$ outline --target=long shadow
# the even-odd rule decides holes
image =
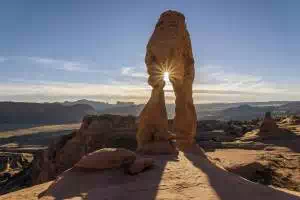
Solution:
[[[291,174],[296,170],[294,169],[285,169],[285,173],[277,173],[274,171],[274,167],[271,166],[279,164],[283,166],[287,164],[284,160],[280,161],[276,159],[276,162],[266,166],[258,162],[250,163],[250,164],[229,169],[229,171],[239,175],[251,181],[259,183],[265,185],[272,185],[283,188],[288,188],[291,190],[297,191],[298,189],[299,181],[298,181],[292,176],[287,176],[288,173]],[[288,165],[292,166],[294,164],[290,163]],[[295,162],[294,165],[298,165],[295,163],[297,162],[295,158]]]
[[[259,142],[260,142],[264,144],[273,145],[281,147],[285,147],[296,153],[300,153],[300,136],[289,130],[288,129],[280,128],[278,133],[275,133],[274,136],[263,136],[263,133],[259,132],[258,135],[261,137],[259,137],[252,141]]]
[[[231,200],[235,199],[252,200],[272,199],[273,200],[294,200],[299,199],[299,197],[279,191],[269,187],[258,184],[253,183],[220,168],[215,165],[207,159],[196,153],[192,153],[186,152],[185,154],[186,158],[190,160],[194,166],[198,168],[202,172],[206,174],[210,184],[212,188],[218,196],[220,200]]]
[[[256,142],[255,144],[253,143],[246,144],[240,143],[236,143],[228,144],[230,143],[224,144],[223,142],[211,141],[205,141],[197,140],[197,143],[207,151],[212,152],[216,150],[217,149],[228,149],[233,148],[237,149],[258,150],[262,150],[269,146],[273,145],[271,146],[285,147],[296,153],[300,153],[300,136],[289,130],[288,129],[280,128],[278,133],[271,133],[267,136],[263,133],[259,132],[257,133],[258,137],[254,138],[251,138],[243,140],[243,142]]]
[[[68,198],[80,197],[83,199],[107,199],[111,200],[118,199],[135,199],[152,200],[156,199],[158,189],[163,173],[168,162],[177,162],[177,155],[159,155],[157,156],[152,156],[156,162],[152,169],[133,176],[125,174],[123,170],[117,169],[94,171],[96,170],[89,171],[76,168],[73,168],[63,173],[48,190],[38,197],[49,196],[54,199],[58,200]]]

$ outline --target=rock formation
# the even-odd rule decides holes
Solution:
[[[141,199],[147,200],[162,199],[168,200],[175,199],[203,199],[226,200],[231,199],[256,200],[260,199],[271,200],[294,200],[299,199],[299,196],[288,194],[275,189],[248,181],[223,169],[216,166],[206,158],[197,153],[187,153],[179,152],[179,155],[157,155],[153,157],[155,160],[155,166],[150,170],[137,176],[129,176],[118,169],[91,171],[81,171],[75,168],[69,170],[62,173],[43,195],[39,195],[41,200],[67,199],[88,199],[92,200],[101,199],[108,199],[112,200],[123,199],[130,199],[134,200]],[[169,160],[173,158],[176,162]]]
[[[151,97],[140,115],[140,121],[137,135],[138,151],[144,151],[145,145],[157,142],[164,142],[167,146],[169,137],[168,128],[168,123],[165,104],[164,93],[163,89],[165,85],[163,78],[163,72],[169,72],[170,76],[170,81],[173,86],[176,98],[176,105],[173,131],[176,135],[178,147],[183,148],[187,147],[193,144],[196,131],[196,113],[192,96],[192,85],[194,78],[194,62],[190,37],[186,27],[184,15],[178,12],[169,10],[161,14],[154,31],[148,43],[145,59],[149,76],[148,83],[152,88],[152,92]]]
[[[83,157],[79,162],[75,164],[75,167],[89,169],[104,169],[119,168],[124,166],[131,165],[136,159],[136,154],[133,152],[129,150],[121,148],[104,148],[95,151]]]
[[[299,125],[300,123],[300,118],[299,116],[295,116],[293,115],[282,119],[280,122],[281,124],[288,125]]]
[[[62,172],[72,167],[85,155],[99,149],[106,147],[120,147],[134,150],[136,147],[135,135],[136,131],[136,119],[130,116],[126,117],[119,116],[105,115],[98,116],[94,115],[87,115],[83,120],[79,130],[75,130],[71,135],[62,136],[57,140],[52,142],[48,149],[37,153],[33,162],[33,169],[32,176],[33,184],[39,184],[56,178]]]
[[[26,187],[30,186],[31,184],[30,174],[31,170],[31,165],[30,163],[32,159],[32,154],[22,153],[0,152],[0,195]]]

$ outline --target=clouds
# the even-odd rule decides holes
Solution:
[[[67,60],[57,59],[46,57],[40,57],[20,56],[12,56],[6,57],[0,56],[0,64],[1,62],[10,61],[16,63],[29,63],[26,65],[31,66],[36,65],[39,67],[46,68],[63,71],[69,72],[73,72],[94,73],[106,73],[106,70],[102,70],[98,69],[99,67],[94,63],[89,63],[78,61]]]
[[[141,68],[143,67],[122,67],[121,70],[121,74],[124,76],[126,76],[138,78],[147,78],[148,76],[146,72],[146,65],[145,67]]]
[[[83,98],[90,98],[98,100],[114,101],[119,100],[125,100],[127,99],[136,101],[137,100],[141,100],[145,101],[148,97],[148,92],[144,88],[136,87],[129,85],[118,85],[96,84],[79,83],[61,82],[50,82],[42,81],[38,83],[28,83],[24,82],[10,83],[4,83],[0,84],[0,98],[4,100],[15,100],[28,99],[39,102],[41,97],[47,97],[48,100],[55,99],[55,101],[62,100],[69,100]],[[46,99],[42,98],[42,102]],[[13,99],[7,99],[7,97],[11,98]]]
[[[151,88],[146,85],[118,84],[94,84],[82,83],[60,82],[50,82],[42,81],[38,83],[27,82],[4,83],[0,84],[0,100],[29,101],[39,102],[50,101],[56,101],[75,100],[85,98],[93,100],[108,101],[108,102],[125,101],[133,101],[137,103],[146,103],[150,96],[151,92]],[[291,90],[287,93],[270,93],[248,92],[239,91],[219,90],[194,89],[194,95],[193,95],[195,103],[231,102],[267,101],[282,100],[300,100],[300,95],[295,90]],[[172,90],[165,90],[166,100],[169,103],[174,102],[175,97]]]
[[[34,65],[36,71],[25,70],[32,78],[20,76],[13,77],[9,76],[9,81],[0,82],[0,100],[55,101],[74,100],[84,98],[114,102],[120,100],[134,101],[138,103],[145,103],[151,95],[151,88],[147,83],[148,74],[144,62],[135,66],[122,66],[111,69],[101,70],[100,65],[88,62],[57,59],[45,57],[0,57],[0,62],[13,61],[21,61],[22,69],[27,65],[22,64],[26,62],[28,66]],[[222,66],[207,65],[203,65],[196,70],[195,81],[193,87],[195,103],[258,101],[283,100],[300,100],[300,95],[298,91],[298,87],[299,83],[292,83],[287,82],[279,85],[274,82],[265,81],[264,77],[251,74],[242,73],[230,68]],[[165,86],[166,101],[170,103],[174,102],[175,97],[171,84]],[[64,75],[59,77],[71,76],[61,79],[52,77],[63,73],[64,71]],[[50,69],[41,71],[43,76],[38,76],[38,69]]]
[[[34,63],[41,65],[42,67],[46,67],[54,69],[61,70],[69,72],[75,72],[94,73],[100,73],[104,72],[102,70],[92,69],[90,68],[88,64],[80,62],[65,60],[54,59],[50,58],[36,57],[25,57],[25,58]],[[94,64],[89,64],[92,65]]]
[[[199,71],[196,75],[195,85],[194,87],[196,90],[199,89],[221,91],[233,91],[236,93],[260,94],[258,93],[273,94],[286,92],[286,88],[281,88],[277,86],[274,82],[269,82],[265,81],[263,77],[235,72],[234,73],[232,69],[218,66],[203,65],[205,66],[201,66]]]

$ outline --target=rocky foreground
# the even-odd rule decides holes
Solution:
[[[115,169],[95,171],[87,171],[77,168],[73,168],[65,172],[52,183],[48,183],[40,185],[0,197],[1,200],[28,199],[35,199],[39,197],[44,200],[65,199],[142,199],[179,199],[204,199],[227,200],[237,199],[252,200],[258,199],[273,200],[295,200],[300,198],[300,195],[296,193],[292,194],[280,191],[276,189],[251,182],[227,171],[215,165],[211,162],[200,152],[187,153],[181,152],[177,155],[163,155],[151,156],[155,161],[155,165],[150,169],[144,172],[134,176],[126,175],[123,170]],[[45,190],[49,184],[49,189]]]
[[[85,155],[105,147],[121,147],[134,150],[136,146],[135,138],[136,126],[135,118],[107,115],[102,116],[89,116],[84,119],[80,129],[67,136],[63,136],[53,142],[48,149],[35,154],[35,158],[27,176],[36,186],[14,192],[1,196],[0,199],[35,199],[40,198],[49,199],[118,199],[122,196],[132,199],[197,199],[201,198],[208,199],[300,199],[299,189],[300,159],[300,125],[296,117],[274,120],[269,118],[263,122],[256,121],[238,122],[203,121],[198,123],[197,134],[196,138],[201,147],[206,151],[205,155],[200,151],[186,153],[182,152],[172,156],[162,155],[150,156],[154,161],[153,167],[137,175],[128,175],[123,169],[85,170],[73,166]],[[104,162],[99,162],[98,167]],[[57,179],[54,183],[50,181]],[[19,184],[18,180],[14,183]]]

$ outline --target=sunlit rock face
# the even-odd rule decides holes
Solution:
[[[56,178],[60,174],[66,170],[74,166],[81,158],[87,154],[106,147],[112,148],[115,147],[119,147],[134,150],[136,147],[135,134],[137,130],[136,123],[136,118],[131,116],[101,115],[100,116],[94,115],[88,115],[83,118],[81,126],[79,130],[74,130],[72,134],[63,136],[52,142],[49,146],[47,150],[37,153],[33,162],[32,175],[33,184],[39,184]]]
[[[143,147],[149,147],[149,144],[164,141],[169,145],[168,140],[169,136],[168,129],[168,122],[163,89],[165,85],[164,76],[165,72],[169,72],[169,79],[173,86],[176,98],[175,102],[176,106],[173,130],[177,137],[177,142],[178,146],[184,148],[193,144],[196,131],[196,114],[192,96],[192,85],[194,78],[194,62],[190,38],[189,34],[186,27],[184,15],[176,11],[169,10],[161,14],[153,33],[147,45],[145,61],[149,76],[148,83],[153,88],[150,99],[144,108],[140,115],[140,121],[137,135],[138,151],[144,151]]]

